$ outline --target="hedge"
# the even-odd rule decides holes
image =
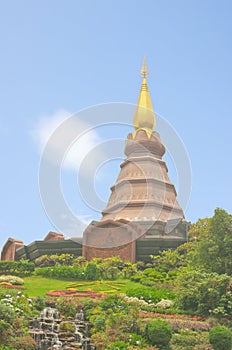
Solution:
[[[18,261],[0,261],[0,275],[10,275],[21,276],[21,277],[30,275],[34,272],[35,266],[33,262],[30,262],[26,260],[22,260]]]
[[[72,279],[79,280],[83,280],[85,279],[85,275],[82,269],[78,268],[74,268],[71,266],[54,266],[52,267],[46,267],[36,268],[35,270],[35,274],[43,277],[47,277],[57,279],[68,279],[66,280]]]

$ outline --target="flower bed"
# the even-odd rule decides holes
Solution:
[[[148,318],[148,317],[152,318],[156,318],[156,317],[160,318],[177,319],[183,319],[195,321],[199,320],[199,321],[204,319],[200,316],[196,316],[198,315],[193,316],[181,314],[170,314],[160,313],[152,312],[140,311],[139,316],[141,318]]]
[[[70,297],[74,297],[83,298],[87,297],[94,298],[99,298],[103,297],[103,294],[101,293],[97,293],[93,291],[89,290],[86,290],[80,291],[72,289],[73,290],[60,290],[50,291],[46,293],[46,295],[51,296],[60,297],[58,296]]]
[[[1,284],[1,287],[7,289],[17,289],[24,290],[26,289],[22,286],[18,286],[6,283],[7,284]]]
[[[92,282],[88,281],[84,282],[72,283],[68,284],[67,287],[69,289],[81,287],[96,286],[99,288],[104,287],[109,287],[112,289],[109,291],[103,291],[101,292],[111,293],[115,292],[120,291],[121,288],[119,287],[125,286],[125,283],[123,282],[112,282],[100,280],[101,281],[96,281]]]
[[[172,327],[173,331],[178,333],[181,329],[188,329],[194,331],[208,331],[211,327],[209,323],[204,321],[202,317],[198,316],[192,316],[180,314],[166,314],[151,312],[145,312],[141,311],[139,314],[139,318],[143,319],[145,323],[152,319],[158,318],[165,319]]]
[[[174,332],[178,332],[182,329],[189,329],[195,331],[209,331],[209,330],[211,327],[209,323],[201,321],[184,320],[176,319],[177,320],[170,319],[166,319],[167,322],[171,325]]]

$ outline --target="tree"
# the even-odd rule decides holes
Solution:
[[[200,270],[196,270],[191,267],[180,269],[174,284],[177,294],[177,298],[176,302],[178,307],[189,312],[196,312],[205,315],[213,314],[216,316],[226,315],[231,317],[231,304],[230,291],[231,279],[227,274],[219,275],[216,273],[210,273]]]
[[[207,225],[200,229],[199,239],[197,243],[196,252],[195,258],[197,263],[202,266],[208,270],[221,274],[225,273],[232,274],[232,216],[222,209],[218,208],[215,211],[214,215],[209,221]]]
[[[122,271],[124,278],[128,278],[132,276],[132,275],[137,273],[137,268],[136,264],[132,264],[131,262],[126,262],[123,267]]]
[[[80,256],[76,258],[75,259],[73,263],[73,267],[82,268],[86,267],[88,262],[87,261],[83,256]]]
[[[149,342],[153,345],[161,347],[166,346],[167,346],[170,341],[172,337],[172,329],[171,325],[167,323],[167,322],[161,319],[157,319],[149,322],[146,327],[146,336]]]
[[[99,275],[98,273],[98,269],[96,264],[91,262],[89,262],[87,266],[85,272],[87,281],[88,280],[97,280]]]
[[[232,332],[227,327],[223,326],[216,326],[212,328],[209,333],[209,340],[214,350],[231,350],[232,344]]]
[[[206,218],[202,219],[197,219],[199,220],[195,223],[191,224],[190,228],[188,232],[188,236],[190,240],[195,242],[202,238],[206,238],[208,234],[209,231],[210,221],[212,219]]]

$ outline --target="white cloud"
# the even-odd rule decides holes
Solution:
[[[61,157],[63,161],[62,167],[67,169],[77,170],[83,160],[94,147],[102,141],[97,132],[93,129],[83,134],[76,141],[76,135],[82,131],[84,132],[90,128],[90,125],[84,121],[78,118],[71,118],[71,113],[64,110],[60,110],[51,115],[47,115],[40,117],[32,133],[34,141],[37,145],[40,152],[42,152],[49,143],[50,150],[47,154],[47,156],[51,162],[59,161]]]

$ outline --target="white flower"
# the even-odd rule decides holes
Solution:
[[[166,308],[168,308],[172,306],[173,302],[174,301],[168,300],[166,300],[162,299],[161,301],[156,304],[155,303],[155,307]]]

